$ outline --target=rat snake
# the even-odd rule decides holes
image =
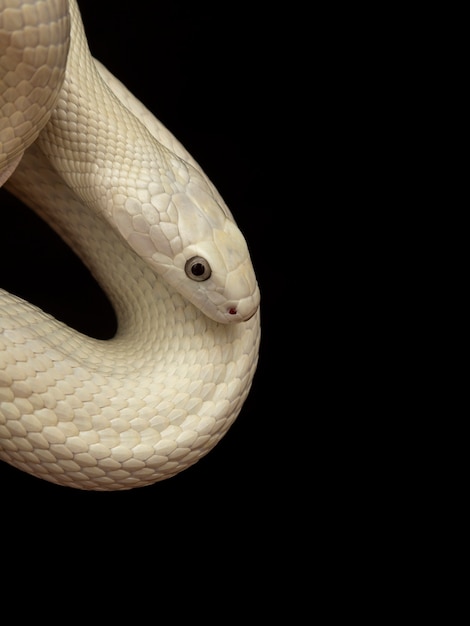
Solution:
[[[226,205],[203,171],[173,135],[90,53],[76,0],[0,0],[0,183],[47,221],[82,259],[108,295],[117,315],[118,329],[113,338],[102,341],[80,333],[29,303],[0,288],[0,459],[25,472],[60,485],[92,490],[120,490],[144,486],[170,477],[192,465],[213,448],[236,419],[249,392],[258,361],[260,334],[259,291],[246,242]]]

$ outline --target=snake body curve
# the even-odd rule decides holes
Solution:
[[[246,243],[226,205],[203,171],[171,133],[90,54],[76,0],[0,0],[0,183],[44,218],[84,261],[110,298],[118,318],[118,330],[114,338],[104,341],[84,336],[22,299],[0,289],[0,459],[35,476],[64,486],[97,490],[121,490],[148,485],[170,477],[192,465],[213,448],[236,419],[249,392],[257,365],[260,339],[259,291]]]

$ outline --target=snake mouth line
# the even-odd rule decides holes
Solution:
[[[248,321],[253,318],[257,311],[257,308],[253,313],[244,319],[244,321]]]
[[[230,316],[234,316],[239,315],[239,313],[237,307],[231,307],[227,309],[227,314]],[[245,317],[241,317],[240,321],[246,322],[253,318],[257,311],[257,307],[252,313]]]

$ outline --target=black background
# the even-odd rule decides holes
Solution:
[[[75,510],[70,522],[82,520],[92,534],[96,524],[106,527],[130,507],[135,529],[151,527],[157,532],[188,524],[188,534],[196,518],[219,537],[249,528],[261,537],[280,512],[288,512],[294,495],[299,439],[308,410],[292,400],[295,387],[289,326],[299,303],[290,277],[296,261],[289,249],[292,244],[292,231],[285,221],[294,211],[295,183],[289,177],[288,159],[284,149],[289,124],[279,104],[290,87],[282,63],[286,34],[274,14],[254,13],[236,3],[205,7],[199,3],[183,6],[179,3],[119,3],[83,0],[79,2],[92,53],[108,67],[175,135],[196,158],[222,194],[248,241],[262,296],[262,337],[259,365],[250,394],[235,424],[215,449],[193,467],[175,477],[152,486],[119,493],[85,492],[51,485],[0,463],[0,487],[4,506],[13,511],[19,499],[31,518],[48,523],[59,510]],[[82,331],[101,337],[112,332],[114,321],[98,287],[90,280],[87,272],[58,238],[28,210],[0,189],[1,223],[0,286],[36,303]]]

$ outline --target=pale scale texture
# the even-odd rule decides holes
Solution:
[[[69,40],[68,35],[70,21],[65,0],[51,0],[20,2],[13,0],[0,0],[0,185],[4,182],[1,173],[10,164],[17,161],[23,152],[37,137],[40,131],[48,120],[63,81]]]

